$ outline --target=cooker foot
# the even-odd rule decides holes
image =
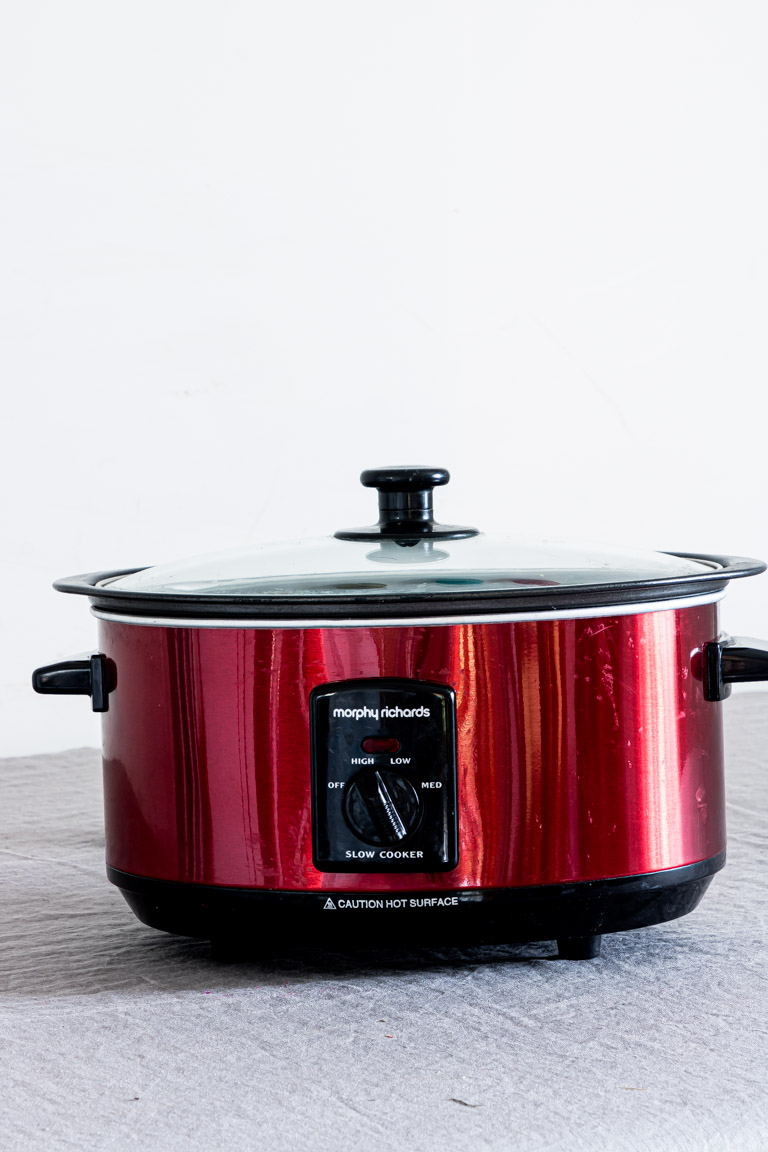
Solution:
[[[557,940],[559,958],[567,960],[580,960],[599,958],[601,950],[602,936],[598,934],[575,937],[562,938]]]

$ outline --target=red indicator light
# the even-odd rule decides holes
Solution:
[[[400,744],[399,740],[393,737],[389,738],[383,737],[371,737],[363,738],[362,745],[362,750],[368,754],[394,753],[400,749]]]

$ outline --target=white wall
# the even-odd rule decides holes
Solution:
[[[582,534],[667,549],[768,556],[765,432],[768,205],[768,8],[755,2],[510,0],[134,0],[132,4],[27,0],[6,10],[0,52],[0,328],[2,343],[2,667],[0,755],[99,742],[98,723],[86,700],[36,697],[28,686],[31,668],[89,647],[96,632],[85,601],[50,591],[53,577],[100,568],[132,566],[263,538],[324,532],[371,518],[373,496],[356,485],[360,468],[384,462],[424,462],[450,466],[454,482],[438,496],[440,518],[504,530]],[[768,636],[767,577],[733,585],[723,615],[728,630]]]

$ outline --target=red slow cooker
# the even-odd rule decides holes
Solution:
[[[221,941],[302,943],[557,940],[561,957],[597,956],[601,935],[669,920],[693,910],[726,856],[721,702],[733,681],[768,680],[768,647],[755,641],[730,640],[718,631],[718,605],[729,580],[765,570],[761,562],[721,556],[668,554],[507,539],[433,521],[432,489],[450,479],[443,468],[394,467],[365,471],[361,483],[379,489],[379,523],[317,540],[265,546],[146,569],[94,573],[57,581],[55,588],[89,597],[101,634],[97,654],[37,669],[32,682],[39,693],[88,693],[103,719],[107,871],[141,921],[166,931]]]

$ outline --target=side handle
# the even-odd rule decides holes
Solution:
[[[763,681],[768,680],[768,642],[746,637],[736,637],[706,644],[704,654],[704,695],[707,700],[718,701],[730,696],[732,683]]]
[[[92,708],[94,712],[107,712],[109,707],[108,695],[115,687],[114,665],[104,655],[99,653],[81,657],[76,657],[36,669],[32,676],[32,686],[35,691],[42,694],[89,695],[92,700]]]

